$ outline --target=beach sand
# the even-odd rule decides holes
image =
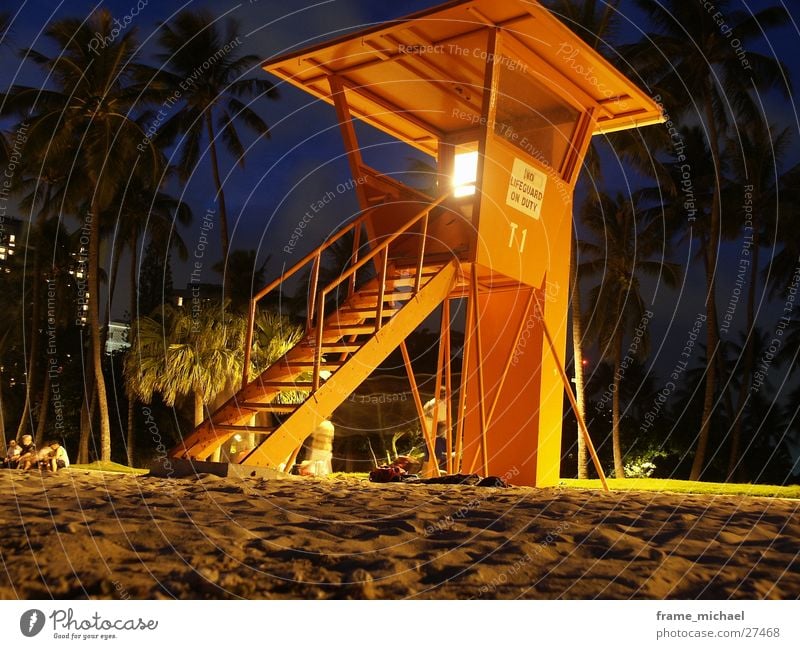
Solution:
[[[53,475],[0,471],[0,489],[4,503],[0,512],[0,597],[5,598],[507,598],[583,599],[670,598],[797,598],[800,593],[800,501],[746,497],[602,492],[566,489],[494,488],[434,485],[376,484],[350,477],[326,480],[304,479],[278,481],[223,479],[208,475],[176,480],[72,470]]]

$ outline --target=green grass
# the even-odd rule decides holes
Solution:
[[[96,461],[89,464],[71,464],[69,469],[96,471],[141,475],[149,473],[148,469],[133,468],[131,467],[113,462]]]
[[[607,479],[609,489],[613,491],[646,491],[714,495],[738,495],[776,497],[800,499],[800,485],[785,486],[779,486],[755,484],[737,484],[704,482],[670,479],[636,478],[628,478],[623,480],[615,479]],[[562,479],[559,484],[563,487],[589,489],[603,489],[600,480]]]

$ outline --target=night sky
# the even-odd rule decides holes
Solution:
[[[261,261],[271,253],[266,278],[272,279],[284,264],[291,265],[358,209],[353,192],[340,192],[314,219],[290,256],[281,251],[300,217],[330,188],[349,179],[333,108],[291,87],[280,85],[280,100],[259,99],[252,105],[272,127],[272,138],[254,143],[247,153],[245,170],[239,169],[229,157],[223,156],[226,194],[232,230],[231,249],[258,249]],[[150,0],[131,24],[142,44],[142,59],[153,64],[156,26],[184,8],[206,8],[220,16],[232,16],[241,23],[242,53],[253,53],[264,59],[438,4],[431,0],[398,0],[388,3],[365,0],[283,1],[254,0],[250,2],[209,1],[179,2]],[[36,1],[14,3],[6,0],[2,9],[12,12],[12,25],[1,46],[0,87],[6,88],[13,83],[40,86],[43,80],[37,69],[14,56],[22,48],[30,46],[52,53],[51,45],[41,36],[48,23],[60,17],[86,15],[97,6],[108,7],[118,18],[127,15],[136,4],[135,0],[116,0],[100,3]],[[645,301],[654,303],[653,337],[657,341],[666,336],[665,347],[650,360],[659,366],[659,356],[674,357],[669,351],[672,341],[682,340],[696,313],[702,311],[703,281],[699,262],[685,274],[682,288],[677,293],[654,285],[647,287]],[[173,181],[168,189],[190,203],[195,213],[195,225],[180,231],[190,251],[196,246],[204,211],[213,207],[214,196],[210,168],[204,156],[186,187]],[[770,40],[753,45],[753,49],[772,54],[786,63],[796,84],[800,82],[800,32],[798,28],[800,9],[795,2],[786,5],[794,19],[793,25],[770,32]],[[407,171],[410,157],[422,155],[366,127],[360,130],[362,142],[370,147],[365,157],[384,172],[395,173]],[[762,97],[768,121],[793,131],[795,138],[786,166],[800,162],[796,137],[800,130],[797,106],[776,92]],[[628,192],[642,180],[606,153],[603,187]],[[645,17],[627,0],[618,7],[623,17],[620,42],[633,42],[649,29]],[[721,310],[734,279],[736,241],[723,246],[718,304]],[[213,237],[214,244],[207,252],[202,281],[219,282],[221,278],[209,269],[218,258],[218,239]],[[189,280],[189,265],[173,261],[174,286],[181,289]],[[685,267],[693,251],[671,243],[668,248],[671,258]],[[114,318],[121,318],[129,299],[122,289],[112,310]],[[741,8],[754,10],[780,2],[747,2]],[[253,69],[252,76],[267,75],[259,69]]]

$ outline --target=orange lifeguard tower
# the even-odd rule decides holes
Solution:
[[[251,304],[243,388],[172,451],[175,457],[205,459],[237,431],[253,433],[258,444],[240,463],[288,470],[307,436],[396,348],[401,348],[428,446],[432,449],[436,425],[427,426],[404,340],[441,304],[442,330],[436,385],[447,392],[447,430],[456,429],[455,438],[448,436],[448,470],[512,476],[515,484],[553,486],[559,477],[564,387],[572,397],[562,364],[567,324],[573,190],[591,135],[643,126],[663,121],[656,104],[537,2],[461,0],[266,62],[263,69],[335,106],[362,212],[355,219],[257,294]],[[310,269],[306,335],[286,356],[254,378],[249,377],[253,324],[257,303],[291,276]],[[429,196],[365,165],[352,123],[357,118],[437,159],[438,195]],[[450,369],[450,302],[455,298],[466,302],[466,327],[458,405],[451,407],[453,390]],[[338,279],[324,287],[318,284],[322,256],[326,249],[347,235],[353,237],[353,256]],[[259,412],[282,412],[284,422],[275,427],[252,425]],[[278,395],[299,390],[306,396],[302,403],[286,405]]]

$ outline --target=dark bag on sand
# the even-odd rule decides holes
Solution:
[[[499,477],[493,476],[482,478],[477,474],[455,474],[451,475],[446,475],[434,478],[416,480],[415,482],[419,484],[434,484],[457,485],[463,485],[483,487],[498,487],[503,488],[508,487],[506,481]]]
[[[380,483],[395,482],[399,482],[406,473],[405,469],[395,466],[383,466],[381,467],[377,467],[370,472],[369,477],[370,481]]]

